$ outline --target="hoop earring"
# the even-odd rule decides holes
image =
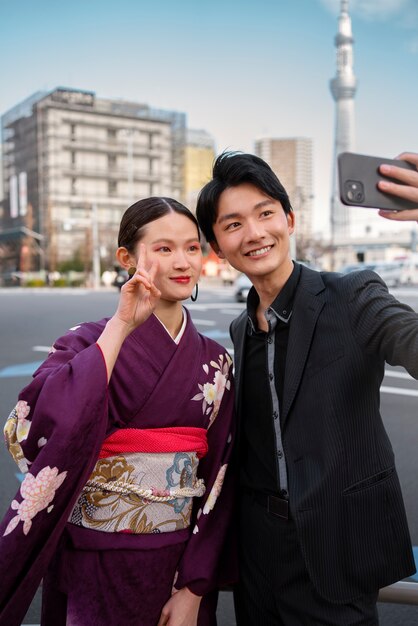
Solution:
[[[136,273],[137,269],[135,266],[130,266],[127,271],[128,271],[129,278],[130,277],[131,277]]]
[[[194,303],[197,300],[198,296],[198,283],[196,283],[195,288],[195,294],[190,296],[191,299]]]

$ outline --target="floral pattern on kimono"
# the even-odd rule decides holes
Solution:
[[[20,400],[11,412],[4,427],[4,433],[6,446],[21,472],[25,473],[28,471],[30,462],[25,457],[22,448],[21,443],[27,439],[32,421],[26,419],[30,413],[30,407],[26,401]]]
[[[83,533],[83,542],[95,541],[93,536],[100,535],[100,548],[93,543],[88,549],[113,549],[117,559],[117,549],[139,549],[167,545],[167,534],[173,543],[188,540],[178,566],[177,587],[187,586],[196,593],[205,594],[225,580],[220,580],[219,558],[223,550],[232,513],[235,489],[234,476],[227,470],[222,488],[218,477],[220,469],[229,463],[234,425],[231,359],[219,344],[198,333],[187,312],[188,320],[182,340],[176,345],[157,319],[152,316],[124,341],[108,386],[105,362],[96,342],[108,320],[83,324],[56,341],[53,350],[35,374],[33,381],[19,394],[19,401],[6,426],[6,441],[20,468],[26,471],[26,479],[0,525],[0,625],[12,626],[20,624],[57,548],[64,529],[71,534],[71,525],[67,520],[98,459],[102,441],[118,428],[155,428],[167,426],[193,426],[207,429],[208,454],[199,461],[198,476],[206,484],[206,494],[194,499],[191,529],[157,534],[99,533],[88,529],[73,527]],[[128,466],[102,466],[103,472],[129,473]],[[32,488],[39,489],[39,500],[31,498]],[[197,513],[205,507],[211,511],[197,519]],[[192,534],[192,527],[198,523],[199,533]],[[198,401],[191,399],[200,393],[203,397]]]
[[[209,422],[208,429],[212,425],[218,414],[220,406],[225,390],[230,391],[231,383],[228,379],[229,371],[232,364],[232,360],[228,353],[220,354],[217,361],[212,360],[209,364],[203,364],[202,367],[205,374],[209,377],[209,381],[197,384],[201,392],[193,396],[192,400],[197,401],[202,401],[202,413],[209,416]]]
[[[35,476],[30,473],[27,473],[20,487],[21,501],[13,500],[10,507],[15,511],[17,511],[16,516],[11,519],[3,535],[7,535],[15,529],[21,520],[23,523],[23,534],[27,535],[32,525],[32,519],[45,508],[50,513],[54,505],[51,505],[56,491],[60,486],[66,477],[67,472],[58,473],[58,468],[46,466]]]

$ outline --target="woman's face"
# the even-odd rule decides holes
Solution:
[[[195,285],[199,278],[202,266],[202,254],[196,226],[188,217],[175,212],[171,212],[165,216],[151,222],[144,227],[144,235],[137,244],[135,254],[138,259],[140,242],[146,246],[146,269],[148,270],[154,260],[158,260],[158,271],[154,282],[161,292],[161,298],[170,301],[178,301],[186,299],[192,294]]]

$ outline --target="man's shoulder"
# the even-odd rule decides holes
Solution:
[[[366,269],[354,271],[348,273],[344,273],[332,271],[325,271],[313,270],[309,268],[304,268],[302,275],[305,279],[309,276],[312,278],[315,274],[321,280],[325,286],[334,285],[345,287],[352,284],[358,284],[371,282],[383,282],[377,274],[371,270]]]

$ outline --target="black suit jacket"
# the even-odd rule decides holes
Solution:
[[[418,379],[418,314],[389,294],[385,285],[375,273],[366,271],[345,275],[318,272],[302,267],[294,304],[288,343],[281,418],[283,441],[288,468],[290,505],[296,524],[302,552],[313,584],[322,596],[333,602],[343,602],[373,591],[412,574],[415,569],[406,517],[392,449],[379,412],[379,390],[384,374],[384,364],[402,365]],[[247,315],[245,311],[231,325],[235,354],[235,371],[238,416],[240,415],[242,364],[246,337]]]

